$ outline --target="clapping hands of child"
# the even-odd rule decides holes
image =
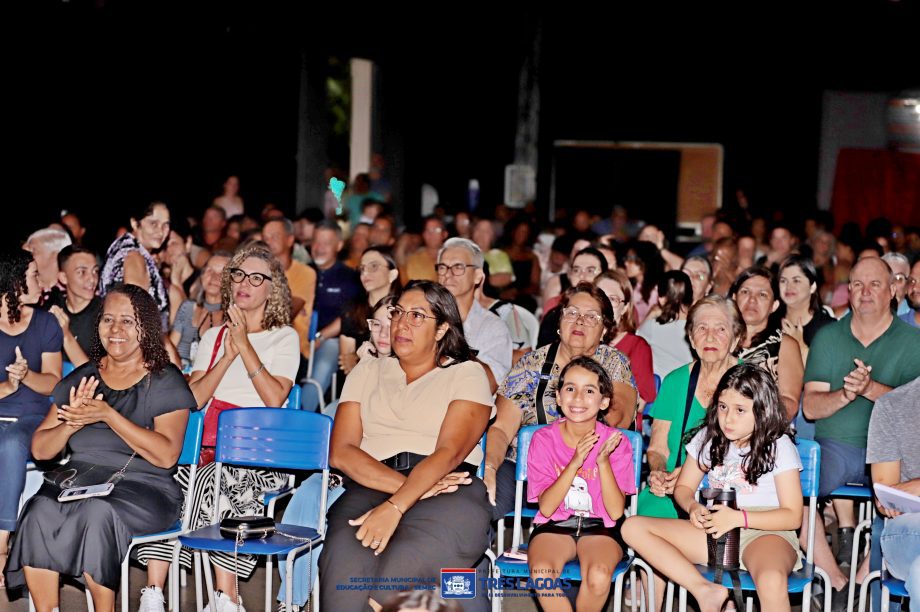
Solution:
[[[622,433],[616,430],[602,445],[599,450],[597,458],[598,464],[608,461],[611,454],[619,445],[622,439]]]
[[[574,465],[574,467],[579,468],[583,465],[589,453],[599,439],[598,434],[594,431],[590,431],[578,441],[573,458],[570,465]]]

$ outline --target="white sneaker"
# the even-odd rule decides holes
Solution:
[[[276,612],[301,612],[301,607],[296,604],[292,604],[289,610],[284,602],[278,602],[278,604]]]
[[[151,586],[142,588],[139,608],[139,612],[165,612],[165,599],[162,591],[159,587]]]
[[[242,599],[238,595],[238,602],[234,602],[225,592],[218,590],[215,592],[216,600],[215,612],[246,612],[245,608],[242,604]],[[211,612],[210,607],[210,603],[204,607],[203,612]]]

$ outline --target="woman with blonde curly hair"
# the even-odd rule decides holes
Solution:
[[[222,272],[221,297],[226,324],[209,330],[203,335],[188,383],[199,406],[208,410],[205,420],[204,446],[214,446],[216,437],[216,416],[219,411],[241,406],[283,406],[294,381],[299,363],[299,341],[297,333],[290,325],[290,290],[281,264],[262,243],[254,243],[238,250]],[[286,480],[286,475],[264,470],[223,466],[221,498],[230,502],[221,504],[221,517],[263,514],[263,507],[259,500],[260,492],[280,488]],[[236,609],[238,600],[235,584],[234,570],[243,579],[248,578],[255,566],[254,558],[242,554],[236,563],[232,554],[210,554],[216,572],[217,602],[211,602],[210,610]],[[162,588],[168,572],[171,546],[151,545],[139,550],[138,559],[148,563],[148,586],[142,591],[141,610],[163,610]],[[208,464],[199,470],[193,494],[192,527],[197,528],[212,523],[213,489],[215,474],[212,449],[210,453],[202,452],[202,461]],[[187,490],[188,472],[181,468],[176,478]],[[182,562],[190,567],[190,554],[183,550]]]

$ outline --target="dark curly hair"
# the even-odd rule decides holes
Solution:
[[[448,324],[447,332],[437,344],[436,355],[436,362],[439,367],[448,367],[455,364],[471,360],[475,357],[476,353],[468,344],[465,338],[462,320],[454,296],[443,286],[435,282],[424,280],[414,280],[409,282],[400,294],[400,297],[410,291],[421,291],[436,318],[435,325],[439,326],[444,323]],[[445,357],[453,358],[449,363],[443,363]],[[394,350],[390,356],[397,357]]]
[[[760,477],[774,469],[776,460],[775,443],[784,434],[793,438],[777,386],[770,373],[757,365],[741,364],[731,368],[724,374],[719,382],[701,427],[705,432],[699,448],[704,449],[710,442],[708,466],[704,466],[698,458],[698,465],[705,471],[722,464],[728,452],[730,441],[724,436],[718,421],[720,396],[730,388],[753,402],[754,429],[749,439],[748,450],[743,456],[741,465],[747,482],[753,485],[757,483]]]
[[[0,256],[0,295],[6,300],[8,320],[12,323],[20,322],[21,310],[20,296],[27,292],[27,270],[29,265],[33,260],[32,253],[19,249],[6,249]]]
[[[158,373],[171,364],[161,338],[161,317],[155,302],[147,291],[135,285],[119,283],[113,286],[107,293],[105,300],[108,301],[112,295],[119,294],[126,296],[131,302],[134,312],[139,342],[146,370],[151,373]],[[96,318],[93,336],[90,349],[90,358],[96,366],[100,367],[101,359],[107,354],[102,344],[98,331],[105,309],[104,304]]]

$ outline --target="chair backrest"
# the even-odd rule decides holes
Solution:
[[[285,408],[301,409],[302,405],[301,404],[302,389],[300,385],[296,383],[292,385]]]
[[[653,374],[654,384],[655,382],[656,395],[659,390],[660,392],[661,382],[661,377],[657,374]]]
[[[486,451],[486,433],[484,433],[480,441],[479,445],[482,452],[483,457],[477,469],[477,473],[476,474],[478,478],[482,479],[484,475],[485,471],[485,467],[486,459],[485,461]]]
[[[308,334],[308,339],[311,341],[315,339],[318,332],[318,311],[314,309],[311,315],[311,320]]]
[[[75,365],[69,361],[62,361],[62,377],[65,377],[71,373],[75,369]]]
[[[204,413],[201,411],[192,411],[189,416],[181,453],[177,464],[184,465],[197,464],[201,450],[203,429],[204,427]]]
[[[328,469],[329,446],[333,421],[330,417],[317,413],[277,408],[239,408],[222,412],[219,418],[215,457],[217,462],[249,467],[264,467],[274,469],[303,470]]]

